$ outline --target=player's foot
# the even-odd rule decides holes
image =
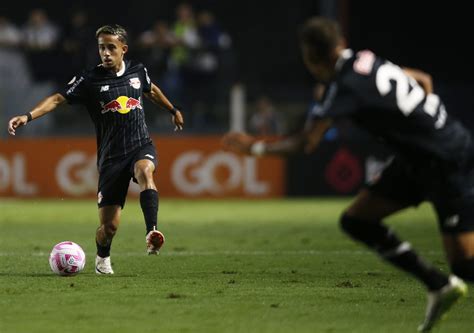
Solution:
[[[454,275],[450,275],[448,284],[439,290],[428,293],[428,300],[424,322],[418,327],[418,332],[429,332],[434,325],[444,318],[449,309],[461,298],[467,294],[468,288],[464,281]]]
[[[150,255],[157,255],[165,240],[165,238],[163,234],[154,227],[154,229],[147,234],[146,239],[147,249],[147,253]]]
[[[110,257],[111,256],[103,258],[99,256],[96,256],[95,265],[95,270],[96,274],[106,275],[110,274],[114,274],[111,264]]]

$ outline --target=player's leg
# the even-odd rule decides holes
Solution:
[[[442,234],[442,238],[447,257],[453,273],[467,281],[474,282],[474,198],[471,194],[473,191],[474,185],[471,185],[474,181],[471,176],[465,177],[456,177],[463,180],[449,183],[450,187],[446,186],[445,191],[437,198],[432,202],[437,213],[439,226]],[[449,193],[467,193],[460,198],[456,197],[454,200],[449,198]],[[444,196],[447,192],[448,196]]]
[[[463,281],[454,276],[448,276],[426,262],[411,248],[410,244],[401,240],[385,225],[380,221],[385,217],[405,207],[406,206],[380,196],[368,190],[362,190],[353,203],[342,216],[341,223],[342,228],[353,238],[363,243],[376,252],[384,259],[395,266],[413,275],[428,288],[428,301],[425,313],[425,319],[418,329],[422,332],[427,332],[438,322],[457,300],[467,293],[467,288]]]
[[[403,204],[375,193],[368,189],[363,189],[358,195],[350,206],[343,214],[340,222],[343,230],[354,239],[363,243],[375,252],[379,254],[383,259],[395,266],[413,275],[427,286],[428,290],[436,290],[442,287],[448,283],[448,277],[437,269],[427,263],[413,250],[408,242],[402,240],[388,227],[381,222],[384,218],[402,209],[406,208],[409,204],[403,203]]]
[[[106,206],[99,208],[99,213],[100,225],[96,232],[96,244],[97,248],[96,267],[96,273],[101,274],[113,274],[110,259],[110,251],[113,238],[115,235],[120,223],[121,210],[123,209],[118,205],[112,205],[110,206]]]
[[[96,273],[101,274],[113,274],[110,258],[110,253],[112,242],[120,223],[121,212],[124,206],[129,185],[130,179],[130,174],[126,166],[130,162],[124,161],[115,161],[104,167],[99,173],[98,198],[99,217],[100,225],[96,232],[96,245],[97,249],[96,264]]]
[[[140,203],[143,213],[145,221],[147,234],[157,227],[158,212],[159,206],[159,198],[156,186],[153,177],[155,166],[149,159],[143,159],[137,161],[134,166],[134,176],[140,188]]]
[[[443,242],[452,271],[455,275],[449,276],[449,283],[441,289],[433,291],[428,294],[428,302],[425,315],[425,320],[419,327],[419,331],[424,332],[428,332],[445,314],[458,300],[467,294],[468,288],[462,279],[474,282],[474,232],[464,232],[457,234],[449,234],[445,233],[443,236]]]
[[[420,325],[419,330],[425,332],[430,330],[436,322],[443,318],[444,315],[456,301],[467,294],[468,288],[462,279],[467,281],[474,282],[474,206],[471,200],[449,200],[449,198],[441,198],[434,201],[434,206],[437,212],[439,225],[442,234],[442,238],[448,261],[454,274],[450,276],[448,284],[439,290],[433,291],[428,294],[428,303],[424,322]],[[446,186],[446,192],[450,192]]]
[[[420,331],[426,331],[431,329],[460,297],[465,293],[465,284],[454,276],[448,276],[426,262],[411,248],[410,244],[401,240],[386,226],[381,222],[383,218],[406,207],[418,205],[426,196],[426,186],[433,178],[423,176],[426,170],[419,170],[414,166],[396,157],[385,170],[377,182],[372,184],[366,189],[361,191],[354,202],[347,210],[341,220],[342,228],[355,239],[365,244],[376,252],[391,264],[413,275],[428,288],[428,301],[425,314],[425,320],[419,328]]]
[[[153,177],[154,172],[156,168],[156,152],[153,145],[149,144],[141,149],[141,150],[137,155],[137,159],[133,167],[134,180],[137,182],[140,188],[140,204],[144,216],[146,227],[146,232],[147,254],[158,254],[165,240],[164,236],[161,232],[157,230],[159,202],[159,196]]]
[[[467,281],[474,282],[474,231],[467,231],[454,234],[443,234],[443,242],[452,271],[456,275]]]

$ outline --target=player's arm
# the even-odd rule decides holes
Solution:
[[[149,93],[145,93],[143,94],[155,104],[169,111],[172,115],[172,121],[175,126],[175,130],[183,130],[184,121],[183,117],[180,111],[175,107],[173,105],[156,85],[152,83],[151,85],[151,89]]]
[[[404,67],[401,69],[405,72],[404,73],[411,77],[419,83],[422,87],[427,95],[433,93],[433,83],[431,75],[425,72],[418,69]]]
[[[254,137],[243,133],[228,133],[223,137],[222,144],[225,149],[240,153],[258,156],[267,155],[287,155],[303,151],[306,153],[312,153],[321,141],[325,133],[332,123],[330,120],[323,119],[315,122],[308,126],[300,133],[290,137],[271,142],[266,142],[262,140],[258,140]]]
[[[29,113],[11,118],[8,124],[8,131],[10,135],[15,135],[16,129],[19,127],[24,126],[28,123],[35,119],[43,116],[57,108],[60,105],[66,102],[65,97],[59,93],[57,93],[47,97],[38,103]]]

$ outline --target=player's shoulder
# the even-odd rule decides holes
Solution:
[[[92,80],[98,78],[102,77],[106,75],[106,71],[102,66],[101,64],[95,66],[86,68],[81,71],[75,75],[71,81],[80,79],[84,81]],[[72,82],[67,83],[70,84],[74,82]]]
[[[365,76],[365,77],[373,75],[380,63],[385,61],[378,56],[371,50],[365,49],[355,52],[349,49],[343,51],[341,58],[344,63],[343,63],[341,71],[343,75],[348,76]]]
[[[378,56],[372,51],[368,49],[365,49],[355,52],[351,50],[345,50],[341,57],[344,61],[341,66],[339,78],[339,84],[347,87],[357,89],[362,87],[366,84],[371,82],[375,76],[378,68],[385,60]]]
[[[131,59],[130,60],[126,60],[126,72],[132,73],[134,72],[138,72],[144,69],[145,68],[144,64],[138,61]]]

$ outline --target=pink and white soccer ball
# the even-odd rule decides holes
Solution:
[[[77,274],[82,271],[85,265],[86,259],[85,253],[81,247],[77,244],[73,242],[69,241],[65,241],[59,243],[54,246],[50,254],[49,261],[50,266],[53,272],[59,275],[64,276],[71,276]]]

